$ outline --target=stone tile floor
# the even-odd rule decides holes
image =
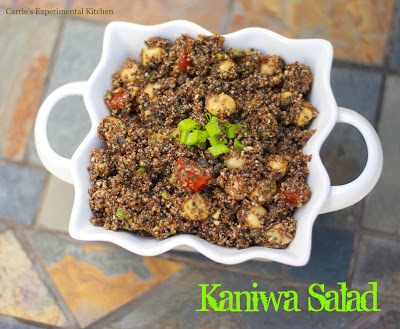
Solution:
[[[299,1],[291,0],[276,1],[234,0],[193,2],[153,0],[143,2],[92,0],[0,0],[0,73],[3,78],[0,83],[0,128],[3,133],[0,143],[0,328],[174,328],[400,328],[400,180],[398,175],[400,162],[399,134],[400,116],[400,0]],[[68,82],[87,79],[99,60],[103,32],[107,21],[124,20],[147,24],[159,23],[170,19],[189,19],[215,32],[224,33],[248,26],[266,27],[288,36],[326,38],[334,44],[335,58],[331,81],[338,104],[355,110],[362,114],[377,128],[384,149],[384,167],[381,179],[371,194],[355,205],[337,212],[318,216],[313,234],[313,249],[310,261],[305,267],[295,268],[276,263],[250,262],[234,266],[215,264],[198,254],[174,251],[152,258],[137,256],[110,244],[77,242],[68,236],[68,223],[74,194],[73,187],[50,175],[42,166],[34,148],[32,129],[38,107],[45,97],[57,87]],[[265,291],[294,290],[298,292],[301,312],[235,313],[195,312],[201,303],[199,283],[219,283],[230,290],[249,290],[254,281]],[[365,291],[372,280],[378,282],[378,302],[381,312],[361,313],[307,312],[305,304],[309,284],[317,282],[337,290],[336,282],[347,282],[352,288]],[[367,157],[365,144],[357,130],[338,124],[324,145],[321,154],[334,185],[351,181],[361,173]],[[79,97],[71,97],[58,104],[50,119],[48,129],[52,147],[63,156],[70,157],[89,129],[89,120],[82,101]],[[6,8],[37,8],[46,9],[91,7],[115,10],[113,15],[42,16],[36,15],[6,15]]]

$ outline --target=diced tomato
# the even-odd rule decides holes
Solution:
[[[279,190],[280,193],[284,195],[288,202],[289,203],[292,205],[296,205],[300,202],[303,202],[308,200],[311,195],[311,191],[307,191],[302,193],[289,193],[285,191],[281,190]]]
[[[180,183],[184,186],[189,188],[193,193],[199,190],[207,184],[211,180],[212,176],[207,174],[202,174],[198,168],[194,166],[195,163],[189,160],[181,158],[177,160],[177,178]]]
[[[115,93],[112,98],[109,104],[110,106],[115,107],[121,107],[125,106],[123,104],[124,96],[124,92],[118,92],[120,93]]]
[[[187,72],[187,68],[189,67],[193,67],[194,66],[190,58],[188,58],[188,53],[185,51],[184,51],[176,62],[176,63],[182,70],[185,74]]]

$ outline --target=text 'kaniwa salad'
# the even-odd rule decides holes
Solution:
[[[138,62],[128,57],[121,69],[112,76],[112,84],[104,99],[110,113],[98,127],[98,136],[107,143],[107,149],[93,149],[88,170],[93,187],[89,191],[92,214],[91,223],[112,230],[128,230],[143,236],[152,236],[162,239],[178,234],[193,234],[212,243],[229,247],[246,248],[255,245],[276,248],[285,248],[295,237],[296,222],[292,217],[293,211],[311,198],[311,191],[306,182],[311,155],[304,155],[302,149],[314,132],[306,129],[319,112],[305,97],[313,78],[310,67],[299,63],[286,64],[278,55],[263,55],[256,49],[223,49],[224,37],[218,35],[191,37],[183,35],[173,42],[157,37],[148,39]]]

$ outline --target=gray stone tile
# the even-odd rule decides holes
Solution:
[[[399,110],[400,98],[400,77],[396,76],[390,76],[387,78],[382,111],[378,128],[378,133],[380,137],[383,149],[383,154],[384,158],[382,175],[378,183],[372,192],[366,199],[365,209],[363,219],[363,225],[367,228],[391,233],[400,234],[400,222],[399,218],[400,210],[400,178],[399,174],[400,156],[400,132],[399,128],[400,124],[400,114]]]
[[[370,312],[364,315],[358,319],[353,323],[349,329],[356,329],[360,328],[367,329],[377,329],[375,328],[384,329],[400,329],[400,305],[382,304],[377,307],[382,310],[379,312]]]
[[[54,70],[50,78],[48,90],[48,95],[57,88],[67,83],[78,81],[87,80],[99,62],[102,50],[104,26],[97,24],[96,25],[85,22],[75,21],[67,21],[62,37],[59,51]],[[73,96],[64,99],[58,103],[49,118],[48,127],[48,135],[50,143],[54,150],[64,157],[71,157],[90,129],[90,120],[83,102],[82,98],[78,96]],[[40,163],[32,142],[30,154],[30,161],[35,164]]]
[[[337,124],[323,145],[321,151],[321,157],[330,177],[332,185],[339,185],[347,183],[353,180],[359,176],[364,168],[366,163],[367,157],[366,145],[361,135],[356,128],[343,124]],[[374,124],[376,114],[379,95],[379,88],[381,81],[381,73],[376,73],[344,68],[333,68],[331,76],[331,82],[333,91],[338,105],[352,109],[361,114]],[[319,217],[317,222],[326,222],[340,226],[355,227],[360,219],[361,207],[359,204],[341,211],[331,214],[324,215]]]
[[[1,317],[0,318],[0,328],[3,329],[38,329],[38,327],[31,325],[26,324],[21,322],[16,319],[8,319]]]
[[[219,329],[238,328],[238,324],[233,319],[229,312],[225,313],[212,311],[208,312],[196,312],[196,309],[201,309],[201,290],[198,284],[215,282],[209,272],[205,273],[196,269],[174,284],[164,289],[160,290],[137,305],[132,307],[132,312],[107,327],[114,329],[151,329],[180,328],[191,329],[200,328]]]
[[[386,238],[373,236],[369,234],[366,234],[362,236],[360,244],[359,253],[356,265],[352,285],[358,289],[369,289],[368,282],[377,282],[378,286],[378,293],[382,295],[387,295],[400,296],[400,240]]]
[[[258,306],[259,312],[245,312],[237,313],[248,327],[257,329],[262,328],[318,328],[322,329],[329,328],[346,328],[360,315],[355,312],[340,313],[323,311],[317,312],[308,311],[308,298],[309,296],[308,287],[303,287],[282,281],[266,280],[253,277],[222,272],[217,272],[217,282],[221,284],[221,290],[240,291],[264,291],[268,297],[272,291],[277,297],[279,290],[283,292],[292,290],[296,292],[298,296],[298,308],[302,311],[296,312],[294,311],[288,312],[283,309],[284,296],[282,300],[279,308],[276,312],[271,303],[266,312],[260,301]],[[312,304],[314,308],[319,308],[318,302],[312,298]],[[258,285],[255,290],[252,285],[255,281]],[[244,298],[240,305],[246,305]],[[293,308],[293,301],[289,304]],[[221,291],[217,290],[218,294]]]
[[[0,218],[12,220],[27,224],[31,223],[37,210],[41,192],[45,178],[45,174],[42,170],[26,168],[10,164],[0,163]]]
[[[348,270],[353,248],[353,243],[354,237],[353,233],[316,226],[313,231],[313,236],[311,257],[309,263],[303,267],[291,267],[289,270],[289,277],[294,278],[292,279],[335,285],[339,282],[346,282]]]
[[[38,231],[28,231],[26,234],[34,249],[37,253],[43,266],[52,279],[57,288],[63,296],[65,301],[79,323],[80,327],[85,327],[131,300],[152,289],[157,289],[156,285],[165,280],[183,268],[182,264],[154,257],[140,257],[120,248],[96,244],[82,243],[66,237]]]

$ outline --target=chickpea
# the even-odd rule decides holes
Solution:
[[[222,94],[215,95],[209,98],[206,105],[208,111],[213,115],[219,117],[223,116],[224,114],[228,115],[228,116],[236,111],[236,104],[233,98],[228,95],[224,94],[226,93],[220,93]]]
[[[163,55],[165,52],[166,51],[162,48],[158,47],[154,48],[149,48],[143,49],[142,53],[143,65],[148,66],[154,60],[160,60]]]
[[[202,220],[206,219],[209,215],[211,206],[209,200],[207,200],[199,193],[195,193],[188,196],[185,200],[183,204],[183,214],[185,218],[192,220]]]
[[[288,98],[292,96],[293,94],[292,92],[288,91],[284,92],[282,92],[281,95],[281,99],[282,101],[286,101],[287,99]]]
[[[258,182],[256,188],[249,194],[248,198],[255,204],[264,204],[267,202],[271,201],[277,190],[276,183],[273,181],[266,179],[267,180],[262,180]]]
[[[152,84],[150,83],[146,85],[143,91],[148,94],[150,99],[153,99],[155,97],[154,93],[154,89],[160,89],[161,86],[158,84]]]
[[[267,233],[268,241],[273,242],[275,242],[280,245],[286,245],[292,241],[292,239],[287,236],[283,234],[284,228],[282,224],[281,223],[272,227]]]
[[[250,208],[250,212],[245,218],[246,222],[252,227],[255,228],[259,228],[260,226],[260,222],[259,218],[263,215],[267,215],[267,211],[264,207],[260,206],[253,206]]]
[[[275,71],[275,68],[271,65],[268,63],[262,63],[260,67],[260,73],[263,74],[271,76],[274,75]]]
[[[237,175],[228,180],[224,189],[226,193],[236,200],[242,200],[246,197],[249,192],[249,188],[245,178],[243,176]]]
[[[288,166],[288,161],[283,158],[284,157],[277,155],[279,156],[275,156],[274,159],[270,160],[268,163],[269,166],[276,171],[282,175],[282,178],[285,174]]]
[[[227,71],[232,67],[233,67],[234,63],[233,62],[228,60],[229,61],[224,61],[219,64],[219,70],[221,74],[225,73]]]
[[[125,83],[134,81],[139,69],[137,64],[132,64],[132,66],[127,68],[123,69],[120,74],[121,80]]]
[[[126,86],[126,89],[132,97],[135,97],[137,94],[139,90],[139,88],[138,87],[133,85],[134,84],[130,84]]]
[[[230,169],[235,169],[243,167],[244,163],[245,165],[245,161],[244,159],[240,157],[236,157],[232,156],[233,157],[226,157],[225,162],[226,167]]]
[[[299,115],[296,122],[299,127],[303,126],[309,123],[313,117],[313,113],[311,109],[307,107],[303,107],[299,114]]]

